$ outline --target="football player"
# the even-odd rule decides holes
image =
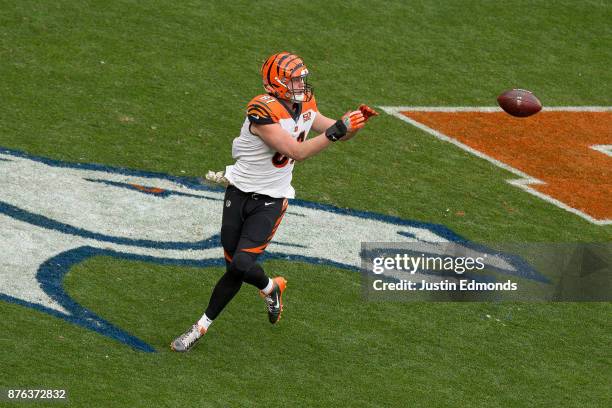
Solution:
[[[288,52],[282,52],[271,56],[262,64],[261,73],[266,93],[255,97],[248,104],[245,119],[239,136],[233,140],[232,153],[235,163],[226,167],[224,176],[228,183],[224,200],[221,233],[221,238],[226,264],[226,271],[214,288],[207,308],[201,318],[184,333],[172,342],[171,347],[174,351],[188,351],[207,331],[209,326],[240,289],[243,281],[258,288],[266,304],[270,323],[275,324],[280,320],[283,307],[283,295],[288,281],[282,277],[269,278],[256,260],[265,250],[279,227],[288,205],[288,199],[294,198],[295,192],[291,184],[293,169],[296,161],[302,161],[317,154],[335,142],[348,140],[354,136],[376,112],[363,104],[358,110],[348,112],[338,120],[331,119],[321,114],[318,110],[312,87],[308,83],[309,71],[301,58]],[[311,130],[318,134],[314,138],[306,139]]]

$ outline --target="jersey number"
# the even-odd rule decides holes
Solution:
[[[289,161],[289,158],[285,156],[278,152],[272,157],[272,163],[275,167],[280,168],[284,167],[289,163],[293,164],[295,160],[291,159],[291,161]],[[305,138],[305,133],[303,130],[299,135],[297,139],[299,143],[303,142]]]

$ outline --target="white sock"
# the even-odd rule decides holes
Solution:
[[[206,315],[204,313],[200,319],[199,318],[198,325],[206,330],[207,330],[211,323],[212,325],[213,320],[209,319]]]
[[[267,285],[262,291],[265,295],[269,295],[271,292],[273,288],[273,280],[271,279],[269,279],[269,281]]]

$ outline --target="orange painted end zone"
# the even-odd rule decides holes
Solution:
[[[502,112],[455,112],[409,111],[402,114],[495,159],[523,172],[545,183],[528,186],[598,220],[612,220],[612,157],[590,147],[594,145],[612,145],[612,112],[545,111],[528,118],[514,118]]]

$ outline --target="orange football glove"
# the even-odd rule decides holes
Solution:
[[[347,129],[347,133],[355,132],[360,129],[364,127],[366,119],[361,111],[357,109],[357,111],[348,112],[344,115],[343,115],[341,120]]]
[[[375,110],[364,104],[359,105],[359,109],[363,115],[366,122],[370,117],[374,116],[378,116],[379,114]]]

